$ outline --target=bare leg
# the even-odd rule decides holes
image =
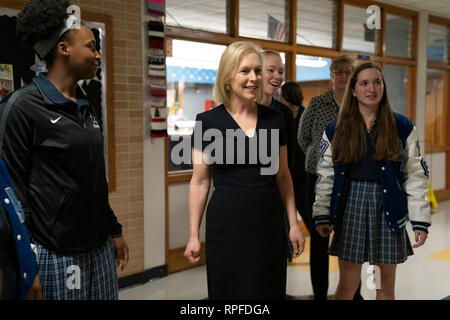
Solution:
[[[353,263],[351,262],[343,261],[339,259],[339,271],[340,275],[339,282],[335,295],[334,300],[353,300],[354,295],[357,289],[361,279],[361,270],[362,264]]]
[[[374,275],[377,276],[381,276],[380,282],[381,288],[377,289],[376,298],[378,300],[395,300],[395,280],[396,270],[397,264],[379,264],[377,265],[380,269],[382,275]]]

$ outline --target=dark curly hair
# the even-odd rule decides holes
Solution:
[[[48,39],[60,29],[62,28],[68,16],[67,9],[71,4],[68,0],[31,0],[25,4],[23,9],[19,13],[17,17],[16,30],[16,34],[20,42],[21,42],[28,47],[32,47],[39,41]],[[53,60],[54,57],[53,50],[43,58],[49,66]],[[67,31],[58,41],[71,41]]]

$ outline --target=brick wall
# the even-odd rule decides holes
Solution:
[[[114,53],[113,60],[115,107],[115,149],[116,171],[116,190],[110,193],[110,204],[123,227],[123,233],[130,250],[130,260],[125,270],[119,273],[119,277],[144,271],[144,244],[143,191],[143,123],[142,71],[141,14],[141,0],[71,0],[72,4],[81,6],[81,16],[84,11],[88,11],[110,15],[113,20],[113,49]]]

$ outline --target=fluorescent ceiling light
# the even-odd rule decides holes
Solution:
[[[328,65],[328,62],[320,57],[316,59],[314,58],[307,58],[303,56],[297,56],[296,61],[296,65],[299,66],[305,67],[322,68]]]

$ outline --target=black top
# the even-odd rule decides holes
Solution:
[[[260,105],[256,106],[258,113],[255,134],[249,138],[222,104],[215,108],[197,115],[193,136],[194,148],[203,150],[203,154],[210,154],[214,159],[210,166],[214,189],[207,208],[205,232],[208,290],[208,299],[213,300],[278,300],[286,298],[286,287],[287,239],[282,202],[276,181],[280,146],[287,144],[284,123],[280,111]],[[254,267],[256,260],[259,267]]]
[[[104,157],[103,140],[99,125],[94,114],[81,89],[77,88],[78,104],[64,97],[42,73],[29,87],[25,87],[12,105],[6,126],[3,148],[4,159],[25,214],[27,227],[33,239],[47,248],[62,254],[84,253],[103,246],[109,236],[121,236],[122,228],[109,205]],[[0,113],[4,110],[9,98],[0,105]]]
[[[376,124],[374,124],[370,131],[366,134],[367,148],[367,152],[360,158],[358,162],[349,164],[349,178],[353,180],[375,181],[379,181],[380,179],[377,161],[373,157],[376,151],[376,144],[378,129]]]
[[[219,178],[219,184],[228,185],[233,185],[238,181],[243,181],[238,177],[233,176],[234,172],[240,172],[235,168],[240,168],[260,171],[259,168],[267,168],[271,167],[272,143],[271,136],[276,133],[278,137],[276,144],[279,153],[279,146],[286,145],[286,132],[283,119],[280,112],[257,104],[258,112],[256,128],[254,136],[250,137],[245,134],[223,104],[215,108],[197,115],[196,119],[196,123],[192,137],[192,146],[198,149],[202,148],[206,152],[208,152],[213,160],[211,164],[212,174],[216,185]],[[256,185],[260,182],[265,181],[264,175],[256,174],[253,181],[250,180],[244,181],[245,184]],[[211,133],[211,138],[205,139],[205,133]],[[220,132],[220,137],[215,136]],[[255,146],[254,150],[249,146]],[[218,138],[223,140],[218,142]],[[221,147],[222,152],[218,152]],[[226,179],[226,181],[221,181],[221,179]],[[207,131],[211,129],[216,131]],[[276,160],[278,163],[278,156]]]

